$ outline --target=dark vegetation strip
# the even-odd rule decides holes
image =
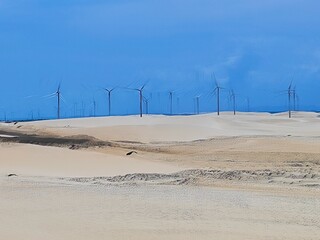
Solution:
[[[11,135],[15,137],[0,137],[0,142],[11,143],[19,143],[46,146],[67,147],[71,149],[76,149],[94,147],[103,147],[110,146],[116,146],[110,142],[104,141],[99,140],[92,137],[86,136],[74,136],[69,137],[49,136],[40,136],[40,135],[20,133],[0,130],[0,135]]]

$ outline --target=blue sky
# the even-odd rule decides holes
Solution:
[[[54,92],[60,81],[63,97],[62,116],[87,115],[93,114],[93,101],[96,101],[96,114],[102,115],[107,113],[106,95],[101,87],[138,87],[147,82],[145,96],[150,98],[150,113],[169,113],[169,91],[174,91],[174,112],[194,112],[194,97],[200,96],[200,112],[216,111],[215,97],[211,93],[215,83],[210,75],[214,72],[219,83],[226,89],[222,94],[222,110],[229,110],[228,89],[234,89],[237,96],[237,106],[239,110],[246,110],[246,98],[250,99],[251,110],[286,110],[286,98],[280,91],[285,90],[292,80],[299,95],[301,109],[318,109],[320,105],[320,20],[318,13],[320,2],[315,0],[271,0],[267,1],[245,0],[113,0],[106,1],[91,0],[0,0],[0,80],[2,89],[0,99],[0,119],[6,114],[8,118],[47,117],[54,117],[56,110],[55,98],[45,97]],[[136,114],[139,109],[137,92],[120,88],[114,91],[112,106],[113,114]]]

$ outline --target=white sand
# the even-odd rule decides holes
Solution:
[[[55,120],[12,124],[8,124],[1,129],[10,129],[16,131],[26,131],[33,134],[51,134],[63,136],[80,135],[88,135],[103,140],[115,141],[160,142],[169,144],[165,151],[178,153],[173,155],[153,154],[156,149],[151,152],[140,152],[131,156],[124,155],[131,149],[116,148],[94,149],[75,151],[62,148],[16,144],[0,145],[2,160],[0,172],[15,172],[20,174],[44,176],[112,176],[121,174],[141,172],[146,173],[152,172],[169,173],[184,169],[202,167],[215,167],[216,162],[209,161],[214,155],[222,158],[231,158],[240,160],[251,159],[255,165],[257,160],[267,158],[273,153],[279,153],[272,157],[279,162],[290,161],[294,153],[299,154],[320,154],[320,145],[317,137],[320,136],[320,119],[316,113],[294,113],[294,118],[289,119],[285,113],[275,115],[263,113],[240,113],[234,117],[231,113],[223,113],[220,117],[213,114],[190,116],[146,116],[142,118],[135,116],[74,119]],[[171,141],[187,141],[218,137],[217,140],[206,143],[194,143],[190,146],[170,146]],[[237,135],[237,139],[220,139]],[[287,135],[296,136],[296,138],[282,138]],[[194,164],[194,159],[201,158],[202,159]],[[148,144],[143,147],[148,149]],[[281,156],[281,160],[276,156]]]
[[[41,176],[70,176],[106,176],[123,175],[129,173],[134,173],[138,172],[151,173],[155,172],[164,173],[172,172],[181,170],[181,168],[165,163],[157,163],[139,159],[139,156],[125,156],[125,151],[122,152],[123,156],[80,150],[76,151],[67,149],[63,149],[55,147],[39,146],[23,144],[11,144],[9,145],[0,145],[1,157],[1,166],[0,173],[4,174],[9,173],[15,173],[20,175]]]
[[[220,118],[213,114],[194,116],[146,116],[142,118],[135,116],[58,120],[12,124],[0,124],[0,130],[4,131],[2,138],[10,142],[9,136],[24,133],[59,137],[77,135],[85,135],[114,143],[113,147],[94,147],[72,150],[66,146],[54,147],[14,143],[0,142],[0,239],[63,239],[267,239],[320,239],[320,119],[316,113],[294,113],[292,119],[288,119],[286,114],[242,113],[236,116],[223,112]],[[198,179],[186,176],[182,179],[171,173],[187,169],[208,169],[222,171],[215,175],[204,175]],[[125,181],[113,182],[96,176],[113,176],[129,174]],[[167,180],[161,175],[138,175],[132,173],[167,173]],[[138,154],[125,155],[130,150],[135,150]],[[17,177],[7,177],[8,173],[16,173]],[[82,176],[91,178],[69,178]]]
[[[75,239],[79,240],[96,239],[127,239],[138,240],[161,239],[175,240],[196,239],[225,239],[268,240],[272,239],[291,240],[318,240],[320,235],[320,220],[319,216],[320,200],[319,196],[311,196],[304,193],[286,195],[274,193],[251,192],[198,187],[168,186],[125,186],[121,187],[105,186],[65,185],[21,182],[18,180],[0,181],[0,239],[6,239],[23,240],[27,239],[38,240],[64,240]]]
[[[112,117],[73,119],[42,121],[38,122],[22,123],[25,128],[30,128],[63,135],[75,135],[80,134],[89,135],[104,140],[120,140],[145,142],[166,141],[189,141],[210,138],[220,136],[247,136],[261,135],[284,136],[288,135],[297,136],[320,136],[320,130],[319,125],[320,119],[317,113],[308,112],[304,113],[294,113],[292,119],[288,119],[286,114],[247,113],[239,113],[235,116],[228,112],[226,112],[219,116],[212,114],[208,114],[192,116],[161,116],[149,115],[142,118],[138,116]]]

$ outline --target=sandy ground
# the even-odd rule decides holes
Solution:
[[[211,239],[288,239],[292,240],[309,239],[319,239],[320,223],[319,214],[320,202],[319,197],[296,193],[287,194],[256,192],[215,188],[184,186],[126,186],[118,187],[110,186],[74,185],[51,182],[32,182],[25,180],[1,180],[0,189],[1,193],[0,204],[0,229],[1,239],[46,239],[51,240],[84,239]]]
[[[153,115],[140,118],[137,116],[128,116],[105,118],[73,119],[58,121],[46,121],[26,123],[22,124],[22,129],[62,135],[66,136],[71,135],[90,135],[102,140],[121,141],[132,141],[150,143],[150,142],[187,141],[212,138],[219,136],[245,136],[243,135],[256,136],[266,135],[273,136],[284,136],[288,135],[295,136],[319,136],[320,131],[319,126],[319,114],[310,112],[302,112],[294,113],[294,118],[289,120],[286,113],[280,114],[258,113],[240,113],[235,116],[231,113],[227,112],[219,116],[212,114],[208,114],[192,116],[173,116],[175,117]]]
[[[244,113],[235,116],[225,112],[219,117],[212,114],[193,116],[146,116],[141,119],[137,116],[79,119],[22,123],[0,124],[0,238],[25,239],[164,239],[316,239],[320,239],[320,221],[319,214],[320,200],[320,119],[317,113],[294,113],[292,120],[284,114]]]
[[[6,158],[9,160],[1,161],[1,166],[0,173],[4,174],[13,172],[13,173],[21,175],[42,176],[54,176],[58,177],[69,176],[104,176],[121,175],[129,173],[134,173],[138,172],[151,173],[157,172],[162,173],[166,173],[181,170],[182,168],[177,167],[164,163],[148,161],[142,159],[122,156],[110,153],[105,153],[105,154],[93,151],[88,151],[80,150],[76,151],[68,149],[54,147],[23,144],[8,144],[0,146],[1,158]]]

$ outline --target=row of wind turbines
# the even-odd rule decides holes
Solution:
[[[112,110],[111,112],[112,93],[117,89],[125,89],[134,91],[138,92],[139,98],[139,113],[140,117],[143,117],[143,110],[145,110],[145,114],[149,114],[149,102],[151,99],[151,97],[147,98],[144,94],[144,90],[147,84],[148,83],[144,83],[140,88],[119,87],[107,88],[103,88],[107,95],[108,105],[108,115],[111,116]],[[220,104],[221,100],[221,91],[229,91],[229,100],[232,105],[233,114],[236,115],[237,97],[233,89],[228,89],[221,87],[213,72],[213,77],[215,81],[215,87],[211,93],[216,96],[216,103],[217,115],[219,116],[221,112]],[[288,117],[291,118],[292,116],[292,111],[296,109],[296,103],[300,100],[296,92],[296,86],[293,87],[291,82],[287,90],[281,91],[282,95],[287,93],[288,99]],[[57,98],[57,118],[60,119],[61,117],[61,100],[62,96],[61,91],[61,84],[60,82],[57,89],[54,94]],[[195,114],[200,114],[200,99],[201,95],[197,95],[194,99],[195,107]],[[170,110],[170,115],[173,115],[173,98],[174,92],[169,90],[168,94],[169,98]],[[250,102],[249,98],[246,98],[247,106],[248,111],[250,111]],[[96,110],[96,103],[94,99],[93,103],[94,109],[94,117]],[[143,109],[144,105],[145,109]]]

